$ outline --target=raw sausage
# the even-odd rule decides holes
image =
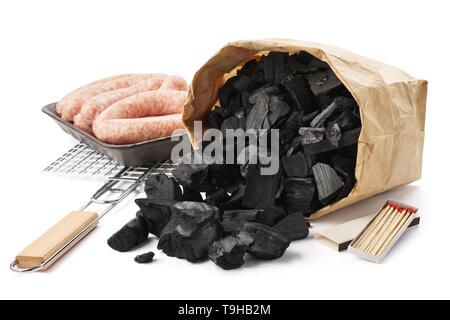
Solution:
[[[82,105],[80,113],[74,117],[75,126],[89,133],[92,133],[92,126],[93,122],[97,116],[114,103],[123,99],[139,93],[161,89],[166,89],[183,91],[187,91],[187,83],[183,78],[176,76],[169,76],[165,78],[156,78],[148,79],[126,88],[105,92],[91,98]]]
[[[81,106],[90,98],[104,92],[128,87],[146,79],[157,77],[161,77],[163,75],[149,74],[137,74],[135,75],[130,75],[120,78],[121,77],[111,80],[101,81],[92,85],[77,90],[64,97],[58,104],[61,104],[62,112],[61,116],[64,121],[73,121],[73,117],[80,112]]]
[[[97,122],[97,119],[94,123],[94,133],[98,139],[111,144],[127,144],[136,143],[168,136],[172,134],[174,130],[183,128],[182,118],[182,114],[172,114],[174,115],[154,116],[145,118],[129,119],[114,119]]]

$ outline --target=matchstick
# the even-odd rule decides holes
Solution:
[[[386,230],[390,228],[391,225],[394,218],[402,212],[402,210],[400,206],[396,206],[396,208],[387,219],[385,223],[379,231],[378,233],[366,251],[374,255],[374,249],[380,244],[378,243],[383,241],[387,235],[386,234]]]
[[[355,248],[359,248],[362,243],[364,242],[375,227],[376,223],[382,218],[391,207],[391,203],[388,203],[378,214],[377,216],[370,225],[358,239],[355,243],[354,246]]]
[[[384,224],[386,220],[387,217],[393,212],[396,207],[391,205],[391,207],[390,208],[378,223],[375,223],[375,227],[372,232],[371,232],[367,238],[362,244],[360,247],[360,248],[362,251],[366,251],[367,248],[370,244],[374,238],[377,234],[380,229]]]
[[[408,209],[404,208],[402,211],[397,213],[394,217],[389,226],[385,231],[383,235],[380,239],[380,240],[374,248],[372,252],[370,252],[374,255],[378,255],[377,254],[384,245],[385,244],[389,242],[390,237],[392,233],[398,225],[406,213]]]
[[[409,221],[409,218],[418,210],[413,211],[409,209],[405,215],[402,219],[401,221],[394,231],[389,242],[386,243],[380,251],[378,255],[383,255],[390,247],[400,231],[404,226],[407,221]]]

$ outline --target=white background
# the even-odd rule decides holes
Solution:
[[[0,41],[1,167],[0,298],[98,298],[193,299],[218,298],[279,299],[322,298],[449,298],[450,279],[449,236],[450,231],[448,154],[449,142],[449,23],[447,1],[269,1],[41,1],[2,1],[0,5]],[[76,143],[39,110],[47,103],[56,101],[69,91],[87,82],[114,74],[136,72],[160,72],[178,74],[190,80],[198,68],[217,50],[229,41],[266,37],[293,38],[335,45],[398,67],[416,77],[429,80],[423,177],[419,182],[374,197],[339,211],[313,223],[312,235],[323,227],[374,212],[389,198],[410,203],[420,208],[422,219],[420,228],[408,232],[381,265],[372,264],[345,253],[336,253],[316,243],[312,238],[292,244],[283,258],[268,262],[249,261],[243,269],[225,272],[209,261],[193,264],[156,252],[156,261],[148,265],[138,265],[132,261],[137,253],[156,249],[157,240],[153,239],[145,246],[130,253],[117,253],[106,246],[106,239],[133,216],[137,209],[131,198],[107,217],[98,228],[45,273],[18,274],[8,270],[8,265],[18,252],[68,212],[79,208],[102,182],[44,175],[42,168]]]

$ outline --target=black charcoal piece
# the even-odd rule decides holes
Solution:
[[[247,185],[243,200],[244,207],[250,208],[254,208],[261,207],[261,208],[274,206],[275,202],[275,197],[279,186],[281,175],[281,169],[275,174],[262,174],[261,169],[264,167],[261,165],[257,165],[251,164],[249,168],[247,176]]]
[[[299,148],[301,145],[301,139],[303,139],[299,136],[294,138],[293,138],[289,144],[289,146],[287,149],[286,155],[289,156],[290,156],[296,152]]]
[[[203,198],[200,192],[194,191],[184,187],[183,190],[182,201],[187,201],[202,202],[203,200]]]
[[[312,169],[318,192],[318,199],[323,205],[327,205],[335,200],[337,194],[344,185],[344,184],[334,169],[330,166],[326,164],[322,163],[317,163]]]
[[[261,94],[257,99],[255,104],[251,108],[246,120],[246,130],[252,129],[256,130],[261,129],[269,110],[269,103],[270,99],[268,95]]]
[[[248,248],[248,252],[254,256],[261,259],[273,259],[280,258],[284,253],[290,244],[290,240],[280,233],[271,227],[267,226],[257,223],[247,222],[244,226],[242,231],[239,233],[238,238],[249,237],[254,241]]]
[[[230,108],[224,107],[215,106],[214,112],[218,114],[224,119],[232,115],[234,111]]]
[[[239,92],[247,91],[249,85],[251,81],[249,77],[245,75],[241,75],[243,76],[238,76],[236,81],[232,82],[234,83],[232,84],[234,89]]]
[[[216,108],[205,116],[206,119],[212,128],[216,129],[220,129],[224,118],[223,119],[222,115],[216,110],[221,108],[217,107]]]
[[[303,146],[320,142],[324,139],[325,135],[325,128],[304,127],[303,127],[299,129],[299,134],[301,138],[301,143]]]
[[[303,117],[302,113],[299,111],[295,111],[290,114],[290,115],[286,121],[280,129],[279,136],[280,134],[280,144],[283,146],[290,142],[293,137],[297,135],[299,129],[302,125]]]
[[[249,210],[238,209],[240,210],[226,210],[223,212],[221,224],[222,224],[224,232],[229,233],[236,231],[239,231],[243,227],[246,222],[253,222],[257,221],[257,218],[259,210],[255,209]]]
[[[354,186],[355,182],[354,177],[353,178],[349,176],[346,172],[338,168],[334,168],[339,175],[344,181],[344,185],[342,188],[339,192],[335,200],[335,202],[336,202],[348,196],[349,194],[352,190]]]
[[[338,170],[345,172],[352,180],[354,180],[354,176],[356,163],[356,158],[353,158],[345,157],[339,154],[334,157],[333,156],[332,162],[335,169]]]
[[[226,190],[220,187],[216,189],[206,193],[206,197],[205,202],[208,204],[216,206],[222,203],[227,201],[230,197],[226,191]]]
[[[180,202],[172,206],[172,216],[169,222],[163,230],[158,244],[158,248],[168,255],[188,260],[190,262],[194,262],[206,258],[208,254],[208,250],[212,243],[220,238],[222,234],[222,228],[216,219],[218,215],[218,209],[205,203],[191,202]]]
[[[224,120],[221,125],[221,128],[220,128],[224,137],[226,136],[226,130],[229,129],[235,130],[240,128],[243,129],[245,129],[241,127],[242,122],[235,116],[232,116],[225,119]]]
[[[208,182],[208,178],[209,166],[206,164],[182,164],[173,170],[172,174],[177,181],[184,187],[186,187],[194,191],[201,192],[207,192],[212,190],[215,188]]]
[[[218,94],[219,100],[221,107],[226,108],[228,107],[231,100],[233,96],[235,96],[237,92],[235,90],[233,86],[233,84],[237,79],[237,77],[233,77],[228,79],[222,87],[218,90]]]
[[[336,123],[335,123],[327,126],[326,131],[326,138],[333,146],[338,147],[340,139],[341,139],[341,131],[339,125]]]
[[[353,110],[353,108],[357,105],[355,100],[352,98],[347,97],[343,96],[338,97],[334,98],[334,101],[338,106],[341,110],[349,109]]]
[[[303,117],[303,121],[306,123],[310,122],[313,119],[320,113],[320,110],[316,110],[316,111],[311,112]]]
[[[136,199],[135,203],[139,206],[140,210],[137,214],[137,216],[141,216],[147,224],[148,232],[158,237],[160,236],[162,230],[167,224],[170,219],[171,215],[171,206],[178,202],[177,201],[171,200],[160,200],[148,199],[142,198],[144,199]]]
[[[291,156],[287,156],[283,157],[281,161],[284,171],[288,177],[304,177],[308,175],[310,170],[309,167],[307,160],[304,154],[300,152],[297,153]]]
[[[256,104],[257,100],[262,97],[280,94],[280,91],[277,85],[268,85],[268,86],[264,86],[252,92],[249,98],[249,103],[253,105],[254,104]]]
[[[319,114],[311,121],[311,127],[323,127],[328,118],[334,113],[338,106],[334,101],[328,106]]]
[[[344,130],[353,129],[356,127],[360,126],[360,122],[359,119],[355,118],[352,111],[350,110],[345,110],[337,116],[332,122],[338,124],[341,129]]]
[[[179,185],[174,178],[169,178],[165,173],[159,173],[161,174],[151,175],[146,179],[145,184],[145,193],[149,199],[174,200],[182,201],[182,191]]]
[[[233,194],[229,200],[218,205],[218,207],[222,210],[231,210],[238,209],[242,208],[243,204],[243,200],[245,192],[246,187],[245,185],[241,183],[237,189],[237,191]]]
[[[235,269],[241,267],[244,263],[244,256],[248,248],[252,241],[249,237],[243,239],[249,239],[249,241],[243,241],[236,237],[228,236],[224,238],[216,241],[215,241],[209,249],[208,257],[212,261],[217,265],[226,270]]]
[[[301,76],[295,76],[289,75],[282,80],[281,83],[289,93],[292,99],[295,103],[298,109],[303,111],[306,114],[312,112],[312,106],[313,96],[303,77]]]
[[[213,185],[222,187],[226,185],[239,183],[240,179],[240,169],[238,165],[232,164],[213,164],[209,166],[209,182]]]
[[[327,93],[333,89],[337,88],[342,85],[341,81],[337,77],[331,69],[328,70],[311,74],[308,79],[311,90],[315,96],[322,93]]]
[[[310,178],[285,178],[284,183],[282,197],[282,202],[285,208],[288,213],[297,213],[297,212],[305,214],[311,212],[311,204],[313,200],[315,193],[315,188],[313,180]]]
[[[107,244],[113,249],[120,252],[125,252],[144,242],[148,237],[149,232],[147,225],[145,221],[142,217],[138,216],[130,221],[125,225],[121,229],[115,233],[107,240]]]
[[[303,147],[305,154],[309,154],[312,155],[322,153],[336,149],[354,145],[358,143],[359,136],[360,134],[361,128],[356,128],[342,133],[341,138],[337,147],[333,145],[327,140],[322,141],[318,143],[313,144],[305,145]]]
[[[269,111],[268,116],[267,118],[270,125],[271,126],[272,126],[281,118],[287,115],[290,111],[289,105],[280,97],[278,96],[272,96],[270,97],[269,106]]]
[[[140,255],[137,255],[134,259],[135,262],[142,264],[144,264],[152,262],[155,254],[153,254],[155,253],[151,251]]]
[[[265,225],[272,226],[278,221],[286,215],[286,213],[281,206],[272,206],[272,207],[260,208],[256,209],[258,210],[257,216],[255,222],[257,222]]]
[[[284,77],[285,73],[285,67],[289,54],[284,52],[270,52],[268,56],[272,58],[274,77],[274,80],[280,81],[279,80]]]
[[[273,228],[282,234],[291,241],[305,239],[309,234],[309,227],[307,223],[304,218],[304,215],[301,213],[293,213],[288,215],[276,224]]]
[[[333,99],[327,94],[320,94],[316,96],[314,100],[316,106],[320,108],[321,109],[323,109],[330,105],[333,101]]]

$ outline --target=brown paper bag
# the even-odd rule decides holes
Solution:
[[[333,211],[392,188],[413,182],[421,178],[427,87],[427,81],[414,78],[397,68],[363,57],[342,49],[326,45],[301,41],[281,39],[267,39],[263,40],[237,41],[228,44],[220,50],[198,70],[193,79],[183,113],[183,121],[189,132],[194,146],[199,142],[193,140],[193,120],[204,120],[204,116],[210,111],[218,99],[218,90],[233,69],[250,58],[265,51],[277,51],[295,53],[303,50],[328,63],[337,76],[348,89],[359,104],[362,124],[362,129],[359,140],[355,175],[357,183],[348,197],[321,209],[309,217],[315,219]],[[208,125],[205,120],[204,127]]]

